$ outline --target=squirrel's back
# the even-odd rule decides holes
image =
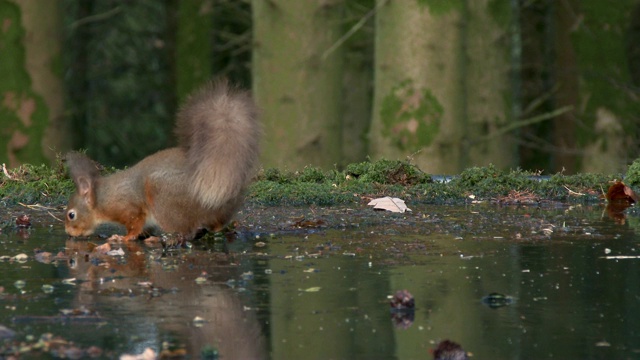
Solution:
[[[241,195],[255,173],[259,158],[259,141],[262,131],[258,118],[258,109],[248,92],[232,87],[225,79],[211,82],[189,96],[178,112],[175,131],[180,145],[185,150],[187,172],[191,178],[189,184],[194,198],[199,200],[202,206],[209,208],[219,207]]]

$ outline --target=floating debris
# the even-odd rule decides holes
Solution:
[[[494,309],[509,305],[513,303],[514,301],[513,297],[498,293],[492,293],[482,298],[482,303]]]
[[[30,219],[30,216],[26,214],[22,214],[16,218],[16,226],[20,228],[28,228],[32,226]]]
[[[402,311],[413,310],[415,306],[415,301],[413,295],[406,290],[401,290],[397,291],[394,295],[389,296],[390,300],[390,304],[392,311]]]
[[[62,283],[66,285],[76,285],[76,278],[67,278],[62,280]]]
[[[9,339],[14,337],[15,335],[15,331],[5,326],[1,325],[0,326],[0,339]]]
[[[124,354],[120,356],[120,360],[153,360],[157,359],[157,355],[154,350],[150,348],[146,348],[141,354],[135,355],[128,354]]]
[[[193,322],[194,326],[197,327],[202,327],[206,322],[207,321],[203,318],[199,316],[195,316],[192,322]]]
[[[121,248],[116,249],[118,250],[111,250],[106,253],[107,255],[112,256],[124,256],[125,254],[124,250]]]
[[[448,340],[443,340],[437,345],[435,349],[431,350],[434,360],[465,360],[469,359],[468,355],[464,349],[458,344],[452,341]]]

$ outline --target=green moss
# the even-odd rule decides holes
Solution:
[[[71,193],[75,188],[73,182],[69,179],[61,165],[58,165],[52,168],[46,165],[34,165],[26,164],[15,169],[9,170],[10,179],[5,176],[0,181],[0,200],[6,204],[15,204],[19,203],[30,204],[47,204],[52,205],[65,203]]]
[[[382,184],[393,184],[400,183],[404,185],[412,185],[431,181],[431,177],[427,174],[423,172],[418,168],[406,162],[386,160],[383,159],[373,163],[369,162],[356,163],[348,165],[344,170],[345,175],[357,179],[361,182],[372,182]]]
[[[383,126],[382,133],[388,139],[397,147],[402,150],[418,149],[430,145],[439,131],[444,109],[436,97],[428,89],[417,88],[411,80],[405,80],[393,88],[383,99],[381,105],[380,115]]]
[[[451,186],[478,196],[494,197],[507,195],[512,190],[521,191],[534,188],[537,182],[531,178],[532,174],[521,170],[506,171],[498,170],[495,166],[491,165],[487,167],[472,167],[462,172],[459,177],[452,179]]]
[[[269,205],[292,205],[296,206],[305,205],[312,205],[325,206],[339,204],[351,203],[357,200],[354,196],[337,190],[331,184],[310,182],[298,182],[286,184],[266,180],[256,182],[250,187],[248,195],[250,199],[259,203]]]
[[[636,159],[629,167],[625,176],[624,180],[625,184],[635,189],[640,188],[640,159]]]
[[[247,201],[265,205],[280,206],[304,206],[313,205],[322,206],[363,204],[369,197],[396,196],[411,202],[434,203],[459,203],[471,200],[468,195],[474,195],[474,200],[490,201],[507,197],[515,192],[531,194],[541,201],[558,201],[572,203],[600,202],[612,179],[620,179],[621,175],[581,174],[568,176],[560,174],[542,178],[532,173],[520,170],[503,171],[493,166],[469,168],[446,182],[433,181],[432,177],[409,163],[400,161],[382,160],[374,162],[362,162],[348,165],[344,171],[324,171],[309,167],[299,172],[289,172],[273,169],[264,170],[247,191]],[[59,161],[54,167],[26,165],[9,171],[13,181],[4,176],[0,179],[0,200],[6,204],[24,203],[29,204],[38,203],[52,205],[64,204],[75,187]],[[630,166],[625,182],[636,186],[640,181],[640,159]]]

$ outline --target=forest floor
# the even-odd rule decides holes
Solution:
[[[514,204],[533,204],[543,202],[583,203],[603,201],[610,186],[623,178],[626,184],[633,187],[640,183],[640,161],[631,165],[627,174],[586,174],[565,175],[561,173],[548,175],[520,170],[501,170],[491,165],[486,167],[472,167],[455,176],[442,176],[427,174],[408,162],[381,160],[376,162],[357,163],[346,166],[344,170],[325,171],[311,167],[296,172],[268,169],[260,171],[247,193],[247,202],[268,206],[290,205],[299,206],[309,205],[324,206],[358,204],[375,198],[387,196],[398,197],[410,202],[444,204],[458,204],[475,201],[485,201]],[[26,165],[13,169],[3,169],[5,173],[0,175],[0,201],[6,205],[27,204],[38,204],[56,206],[64,204],[75,187],[61,162],[52,167],[41,165]],[[117,169],[103,169],[105,175]]]
[[[290,172],[273,169],[261,170],[248,190],[245,206],[236,218],[238,225],[248,221],[253,224],[252,231],[272,232],[311,229],[333,224],[330,228],[343,226],[345,216],[356,216],[366,223],[377,221],[375,217],[367,218],[374,211],[362,212],[373,199],[388,197],[402,199],[409,207],[424,204],[450,205],[489,203],[504,205],[526,205],[558,207],[562,205],[607,203],[607,191],[623,180],[633,186],[640,182],[640,162],[636,161],[630,166],[626,175],[585,174],[565,175],[561,173],[547,176],[518,169],[505,171],[492,166],[470,168],[455,176],[436,176],[425,173],[410,163],[398,161],[381,160],[376,162],[357,163],[346,166],[344,170],[325,171],[311,167],[295,172]],[[52,167],[27,165],[14,169],[5,169],[0,182],[0,203],[15,210],[21,207],[35,209],[41,207],[56,216],[62,215],[66,202],[74,187],[63,164],[59,162]],[[2,227],[13,226],[14,222],[8,213],[0,219]],[[626,206],[635,201],[620,190]],[[106,175],[117,169],[102,169]],[[326,210],[333,207],[342,210]]]

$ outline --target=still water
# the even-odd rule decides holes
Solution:
[[[97,238],[72,240],[65,235],[62,226],[42,212],[31,212],[33,228],[24,232],[5,227],[0,234],[0,323],[15,333],[0,341],[4,352],[19,342],[31,346],[46,333],[60,340],[46,349],[25,351],[26,358],[75,357],[117,358],[124,354],[140,355],[147,349],[179,358],[270,359],[431,359],[430,351],[440,340],[449,339],[462,345],[473,359],[613,359],[640,358],[640,257],[638,216],[628,215],[613,217],[601,206],[500,207],[491,203],[461,206],[418,205],[408,214],[379,213],[368,209],[275,209],[265,208],[245,209],[237,236],[195,243],[188,249],[164,251],[158,242],[111,243],[112,254],[102,253],[94,247],[106,242]],[[398,290],[408,290],[415,298],[415,311],[401,316],[391,314],[388,297]],[[493,292],[510,297],[505,306],[489,307],[482,299]],[[26,253],[26,260],[14,256]]]

